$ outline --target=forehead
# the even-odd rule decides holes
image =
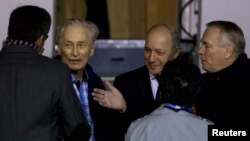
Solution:
[[[171,39],[171,31],[165,27],[159,27],[154,29],[148,33],[147,38],[148,39],[155,37],[162,37],[167,39]]]
[[[77,25],[71,25],[67,27],[62,31],[62,36],[65,38],[84,38],[88,37],[88,30],[84,27]]]
[[[202,37],[201,42],[209,42],[207,43],[214,42],[218,42],[220,38],[220,29],[216,27],[212,27],[214,26],[210,27],[207,27],[204,32]]]
[[[150,32],[147,36],[146,40],[145,45],[147,48],[156,49],[168,50],[172,49],[172,46],[171,33],[168,29],[164,28],[158,28]]]

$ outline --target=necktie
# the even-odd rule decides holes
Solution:
[[[94,129],[93,129],[94,127],[92,119],[90,115],[89,109],[85,100],[87,100],[86,96],[85,98],[84,95],[84,89],[82,85],[81,87],[81,83],[80,81],[76,81],[74,82],[78,90],[79,94],[79,98],[82,108],[82,109],[84,115],[87,119],[91,127],[91,135],[92,133],[90,140],[93,141],[94,141]]]
[[[84,97],[82,93],[81,84],[81,83],[82,82],[78,81],[73,82],[75,83],[77,88],[79,92],[79,99],[83,109],[85,109],[85,106],[84,103],[85,105],[84,101]],[[86,116],[86,112],[87,111],[83,110],[85,116]]]
[[[75,81],[74,83],[76,84],[78,91],[80,91],[80,81]]]
[[[161,100],[160,88],[159,87],[160,85],[158,85],[157,93],[156,94],[156,99],[154,100],[158,101],[162,101]],[[159,84],[159,77],[161,76],[155,76],[155,77],[158,82],[158,84]]]
[[[159,101],[161,100],[161,98],[160,91],[158,87],[158,89],[156,95],[156,99],[154,100]]]

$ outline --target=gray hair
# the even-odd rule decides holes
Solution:
[[[228,21],[213,21],[208,23],[207,22],[207,27],[216,27],[220,29],[221,44],[226,44],[228,43],[233,44],[234,50],[234,51],[236,55],[237,56],[241,54],[245,53],[245,47],[246,43],[242,29],[236,24],[232,22]]]
[[[79,19],[72,18],[74,19],[71,19],[67,21],[63,24],[60,26],[59,27],[57,31],[57,43],[59,43],[60,39],[62,34],[65,29],[66,28],[70,26],[76,26],[74,25],[80,26],[86,29],[87,29],[88,32],[91,40],[91,42],[90,42],[92,47],[94,47],[95,41],[97,38],[99,34],[99,30],[97,26],[97,25],[92,22],[88,21],[84,21]]]

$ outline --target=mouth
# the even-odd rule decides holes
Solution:
[[[208,61],[205,60],[201,60],[201,64],[203,65]]]
[[[69,63],[72,64],[77,64],[81,62],[81,60],[69,60]]]
[[[154,69],[158,67],[158,65],[149,65],[150,70],[151,69]]]

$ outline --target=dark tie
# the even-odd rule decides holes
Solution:
[[[75,83],[78,90],[79,92],[80,90],[80,81],[76,81],[73,83]]]
[[[77,88],[79,92],[79,98],[80,102],[82,105],[82,107],[85,103],[84,102],[84,97],[82,91],[81,87],[80,89],[81,85],[81,83],[82,82],[78,81],[73,82],[75,83]]]
[[[156,94],[156,99],[155,100],[160,102],[161,100],[161,94],[159,93],[161,93],[159,89],[159,87]]]
[[[75,83],[77,88],[79,92],[79,99],[82,106],[82,109],[85,116],[87,116],[87,113],[85,104],[84,100],[83,91],[81,87],[81,82],[79,81],[74,81],[74,83]]]
[[[161,85],[159,85],[158,86],[158,88],[157,91],[155,100],[160,102],[161,100],[160,88],[159,87]],[[158,85],[159,84],[159,81],[160,78],[159,77],[161,76],[157,75],[159,76],[155,76],[155,77],[158,82]]]

